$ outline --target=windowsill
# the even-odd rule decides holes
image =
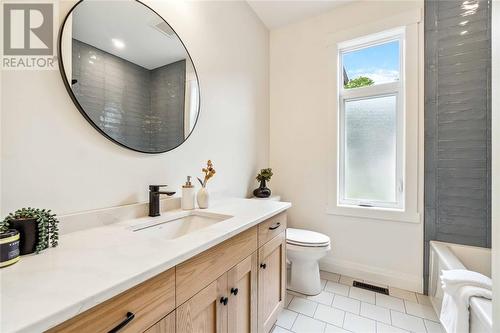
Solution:
[[[354,217],[366,219],[377,220],[382,220],[395,222],[414,223],[420,223],[420,213],[412,213],[401,210],[384,208],[370,207],[360,207],[338,206],[328,206],[326,212],[328,214],[332,215]]]

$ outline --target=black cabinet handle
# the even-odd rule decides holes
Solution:
[[[269,227],[269,230],[274,230],[280,227],[281,223],[280,225],[280,222],[277,222],[277,223]]]
[[[135,314],[131,312],[127,312],[126,317],[122,322],[108,332],[109,333],[116,333],[118,332],[128,324],[135,318]]]
[[[226,297],[221,297],[220,302],[220,303],[224,305],[224,306],[228,304],[228,298]]]
[[[265,263],[261,263],[260,266],[262,269],[266,269],[267,265]]]
[[[231,288],[230,293],[234,294],[236,296],[238,293],[238,288]]]

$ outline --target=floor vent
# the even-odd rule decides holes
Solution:
[[[369,290],[375,292],[381,293],[382,294],[389,295],[389,289],[361,282],[357,281],[353,281],[353,286],[359,288]]]

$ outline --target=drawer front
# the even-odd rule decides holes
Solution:
[[[272,217],[258,225],[259,247],[263,245],[281,233],[286,230],[286,226],[287,218],[286,211]]]
[[[253,227],[227,240],[176,266],[176,304],[179,306],[234,266],[254,252],[257,248],[257,227]]]
[[[153,324],[159,321],[175,308],[175,269],[171,269],[142,283],[105,302],[98,305],[48,331],[49,332],[64,332],[95,333],[102,332],[106,333],[121,324],[125,324],[119,332],[123,333],[127,332],[131,333],[142,332],[149,328]]]

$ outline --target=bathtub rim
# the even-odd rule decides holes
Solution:
[[[441,305],[442,299],[435,297],[436,290],[434,288],[440,287],[440,285],[434,285],[437,283],[432,280],[435,260],[439,260],[446,269],[467,269],[465,266],[451,249],[451,247],[473,248],[476,250],[480,250],[491,251],[491,249],[474,246],[465,245],[438,241],[430,241],[429,266],[429,291],[433,292],[432,296],[429,292],[429,297],[432,305],[438,317],[440,316]],[[490,333],[492,328],[492,301],[478,297],[472,297],[470,301],[470,312],[471,328],[474,322],[474,327],[490,328]],[[437,272],[439,277],[440,273],[441,272]]]

